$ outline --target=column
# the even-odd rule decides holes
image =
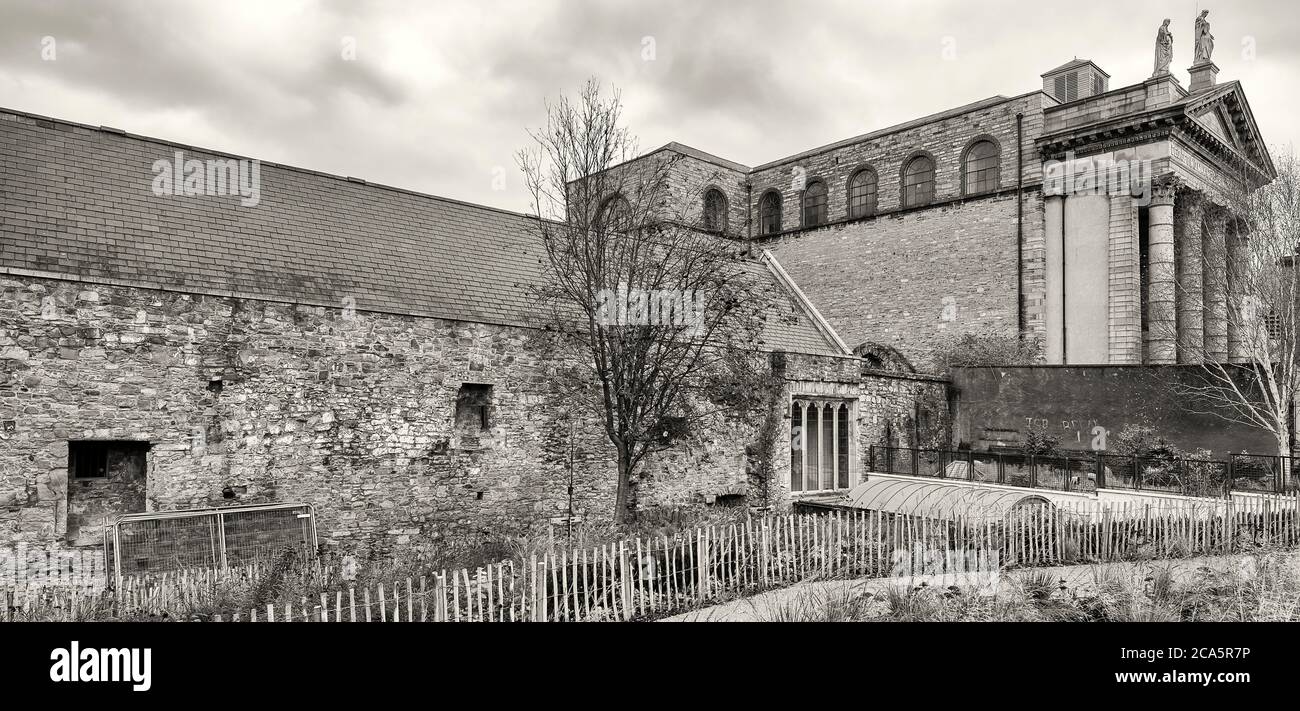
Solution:
[[[1175,210],[1175,224],[1178,286],[1176,290],[1178,339],[1177,363],[1204,363],[1204,314],[1203,221],[1204,205],[1201,197],[1197,192],[1185,191],[1179,196]]]
[[[1065,197],[1061,195],[1047,195],[1044,200],[1045,235],[1044,304],[1044,322],[1046,334],[1044,346],[1046,363],[1051,364],[1063,364],[1065,360],[1065,328],[1063,286],[1065,276],[1063,266],[1064,248],[1063,244],[1064,210]]]
[[[1137,210],[1133,197],[1128,194],[1110,195],[1110,216],[1108,242],[1108,318],[1109,334],[1107,363],[1141,365],[1141,299],[1140,256]]]
[[[1152,199],[1148,212],[1148,283],[1147,296],[1148,318],[1148,363],[1153,364],[1173,364],[1176,360],[1176,272],[1174,238],[1174,219],[1175,185],[1168,183],[1154,185]]]
[[[1227,260],[1227,211],[1220,206],[1207,206],[1204,216],[1205,222],[1204,247],[1204,286],[1205,316],[1204,353],[1208,362],[1220,363],[1228,360],[1228,309],[1227,284],[1228,277]]]
[[[1228,361],[1235,363],[1245,363],[1248,358],[1245,339],[1246,334],[1242,332],[1242,317],[1244,306],[1244,297],[1243,273],[1248,257],[1246,242],[1247,237],[1240,228],[1240,223],[1230,215],[1225,239],[1227,251],[1227,290],[1228,310],[1227,337]]]

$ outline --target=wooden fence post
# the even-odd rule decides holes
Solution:
[[[619,540],[618,551],[619,565],[621,574],[620,587],[620,591],[622,600],[623,616],[624,621],[630,621],[632,617],[631,605],[632,597],[631,582],[626,547],[623,541]]]
[[[696,528],[696,567],[697,593],[701,602],[707,599],[709,586],[708,579],[708,569],[707,560],[708,556],[707,545],[703,528]]]
[[[535,554],[531,558],[532,566],[532,592],[533,622],[547,622],[546,577],[545,557],[540,562]]]

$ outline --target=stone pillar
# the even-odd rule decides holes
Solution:
[[[1190,77],[1190,83],[1189,88],[1191,92],[1198,92],[1207,89],[1213,88],[1217,82],[1217,75],[1220,69],[1213,62],[1207,59],[1200,63],[1194,65],[1188,69]]]
[[[1110,214],[1108,242],[1108,324],[1109,328],[1108,363],[1136,365],[1141,364],[1142,349],[1140,256],[1137,211],[1134,199],[1130,194],[1110,195]]]
[[[1203,220],[1204,204],[1200,195],[1193,192],[1184,191],[1179,197],[1175,211],[1175,251],[1178,260],[1176,297],[1177,301],[1177,328],[1178,334],[1177,363],[1203,363],[1204,329],[1203,242]]]
[[[1166,183],[1154,186],[1152,200],[1148,210],[1148,273],[1147,296],[1148,328],[1147,340],[1149,364],[1171,364],[1176,362],[1176,271],[1174,241],[1174,207],[1176,187]]]
[[[1205,227],[1204,242],[1204,272],[1203,277],[1205,312],[1204,352],[1207,361],[1217,363],[1227,362],[1228,356],[1227,237],[1227,211],[1220,207],[1210,206],[1204,212]]]
[[[1064,238],[1063,234],[1065,197],[1061,195],[1047,195],[1044,200],[1044,229],[1045,233],[1044,266],[1044,322],[1046,334],[1044,346],[1044,353],[1047,364],[1063,364],[1065,360],[1065,319],[1063,289],[1065,275],[1063,270]]]
[[[1229,215],[1225,238],[1227,253],[1227,307],[1229,313],[1227,327],[1228,362],[1239,363],[1247,362],[1245,335],[1242,331],[1241,325],[1244,302],[1243,268],[1248,258],[1245,241],[1247,237],[1239,228],[1238,223]]]

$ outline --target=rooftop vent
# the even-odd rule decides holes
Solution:
[[[1043,79],[1043,91],[1064,103],[1104,93],[1108,90],[1109,75],[1090,60],[1077,58],[1041,75]]]

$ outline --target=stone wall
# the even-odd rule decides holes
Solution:
[[[439,536],[497,533],[574,516],[604,520],[612,513],[614,459],[595,412],[569,416],[553,389],[553,369],[528,329],[73,281],[11,276],[0,278],[0,544],[65,542],[71,531],[80,543],[97,542],[96,513],[123,513],[121,501],[109,507],[79,506],[76,481],[69,512],[69,440],[113,440],[149,443],[141,509],[155,511],[272,502],[305,502],[316,506],[321,541],[346,544],[364,539],[388,547],[428,542]],[[707,504],[743,495],[753,504],[754,471],[763,423],[718,415],[650,459],[636,497],[641,506]],[[769,460],[788,467],[788,395],[818,389],[857,399],[862,451],[916,409],[910,398],[932,383],[900,377],[865,377],[859,359],[790,355],[774,374],[768,438],[778,443]],[[456,398],[464,383],[491,384],[488,431],[481,431],[456,418]],[[782,507],[789,499],[778,494],[768,504]]]
[[[854,454],[852,487],[870,468],[872,446],[930,447],[945,446],[950,441],[952,424],[948,406],[948,383],[946,379],[932,376],[880,372],[864,369],[862,360],[858,358],[785,354],[777,369],[786,381],[779,440],[780,444],[774,481],[778,484],[774,498],[779,506],[787,504],[791,495],[789,485],[792,430],[790,399],[801,396],[845,400],[853,403],[854,427]]]
[[[568,515],[570,503],[577,516],[604,517],[612,512],[614,464],[610,447],[592,412],[570,419],[551,390],[552,366],[534,353],[531,330],[452,321],[47,279],[4,277],[0,284],[0,517],[0,543],[62,539],[68,533],[68,441],[87,439],[149,442],[144,505],[150,511],[265,502],[305,502],[317,506],[321,540],[377,539],[393,544],[412,543],[444,531],[499,532]],[[665,484],[647,488],[642,504],[688,503],[736,489],[746,437],[740,430],[703,434],[681,445],[685,456],[662,458],[652,478]],[[456,396],[463,383],[492,384],[489,431],[460,432],[455,421]],[[81,538],[88,539],[93,523],[81,520]]]
[[[976,449],[1021,448],[1027,431],[1034,430],[1058,437],[1063,450],[1112,452],[1115,436],[1131,425],[1150,424],[1162,436],[1185,451],[1209,450],[1214,459],[1226,459],[1229,453],[1272,454],[1277,450],[1273,436],[1260,428],[1229,422],[1213,414],[1217,405],[1194,396],[1195,390],[1206,386],[1205,373],[1199,366],[1075,366],[981,367],[953,368],[956,442]],[[1238,386],[1249,392],[1251,384],[1244,379]]]
[[[801,203],[803,185],[816,179],[826,182],[828,189],[827,219],[832,222],[848,219],[847,180],[864,167],[874,170],[878,178],[878,212],[887,213],[901,208],[901,174],[904,164],[922,152],[935,160],[935,203],[963,197],[963,155],[976,140],[992,139],[1000,149],[1000,189],[1015,188],[1017,177],[1017,114],[1022,114],[1020,147],[1024,155],[1024,185],[1035,185],[1041,180],[1041,167],[1034,148],[1035,139],[1042,133],[1044,107],[1057,103],[1040,91],[1018,97],[984,102],[967,110],[956,109],[943,116],[915,121],[901,127],[870,134],[757,167],[751,172],[753,213],[757,218],[759,201],[771,189],[782,193],[782,228],[787,231],[802,228]]]
[[[1011,336],[1017,335],[1016,195],[1012,193],[788,234],[770,246],[779,261],[851,348],[868,341],[894,346],[924,371],[934,350],[949,338],[964,332]],[[1026,287],[1043,288],[1042,215],[1037,197],[1026,198],[1023,228],[1029,248],[1024,251]],[[1041,329],[1043,308],[1041,292],[1027,292],[1027,332]]]

